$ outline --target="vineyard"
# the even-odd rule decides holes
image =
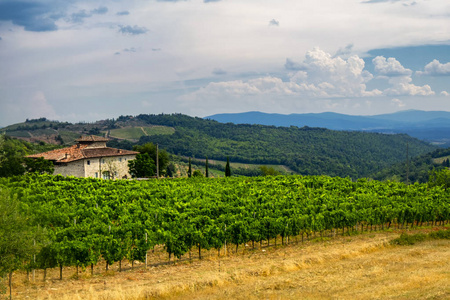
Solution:
[[[363,179],[354,182],[347,178],[335,178],[324,176],[288,176],[241,178],[190,178],[137,181],[119,180],[115,181],[43,175],[29,175],[0,179],[0,189],[7,188],[19,198],[22,211],[34,225],[44,229],[47,237],[36,256],[29,261],[25,269],[43,269],[59,267],[62,272],[64,266],[92,267],[102,259],[107,267],[123,260],[146,262],[147,252],[157,246],[164,246],[169,260],[196,251],[201,259],[203,250],[216,249],[219,256],[229,249],[237,252],[244,243],[253,248],[255,244],[270,241],[283,244],[313,236],[344,234],[356,231],[377,230],[392,227],[400,228],[420,226],[427,223],[438,224],[447,223],[450,219],[450,191],[438,186],[430,187],[425,184],[406,185],[398,182],[382,182]]]

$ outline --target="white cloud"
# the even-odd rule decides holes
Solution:
[[[411,78],[412,70],[403,67],[399,61],[392,57],[386,58],[382,56],[376,56],[372,61],[374,65],[375,71],[379,74],[378,79],[386,79],[391,86],[391,87],[385,90],[384,94],[388,96],[398,96],[402,95],[415,96],[427,96],[436,95],[429,85],[419,86],[414,85]]]
[[[352,56],[346,60],[339,57],[334,57],[318,48],[307,52],[304,60],[301,64],[304,69],[290,74],[289,81],[284,81],[280,78],[272,76],[267,76],[245,81],[239,80],[224,82],[213,82],[186,96],[181,98],[185,100],[192,100],[196,98],[207,99],[214,99],[214,97],[237,97],[261,95],[271,95],[274,97],[292,96],[314,98],[328,98],[377,96],[383,93],[378,90],[367,91],[365,83],[371,80],[373,77],[370,73],[364,70],[364,61],[357,56]]]
[[[58,118],[58,117],[52,105],[49,104],[46,98],[44,93],[41,91],[36,91],[30,100],[25,100],[26,102],[26,106],[25,108],[28,112],[27,116],[28,114],[31,118],[35,118],[46,117],[50,119],[54,119]]]
[[[391,96],[431,96],[436,94],[429,85],[418,86],[412,83],[411,70],[405,68],[394,58],[386,59],[380,56],[373,60],[378,73],[385,74],[381,77],[388,80],[390,87],[382,91],[376,89],[368,90],[365,84],[373,79],[373,75],[364,69],[365,65],[363,60],[357,54],[345,59],[338,57],[334,57],[330,54],[318,48],[307,52],[303,61],[295,64],[292,60],[287,60],[285,68],[288,64],[290,70],[297,70],[287,74],[287,80],[276,76],[267,76],[246,80],[234,80],[222,82],[213,82],[193,92],[178,98],[186,103],[201,103],[215,101],[237,101],[241,104],[249,101],[254,102],[260,101],[265,103],[285,101],[303,101],[307,99],[332,99],[359,98]],[[395,97],[390,103],[398,107],[405,107],[406,103]],[[334,100],[329,109],[339,105]]]
[[[0,114],[4,103],[14,103],[22,113],[22,120],[29,116],[27,109],[22,109],[22,93],[37,90],[45,91],[45,95],[61,117],[69,110],[83,116],[85,105],[72,105],[76,101],[91,99],[108,110],[108,117],[123,114],[123,107],[111,103],[111,96],[135,103],[129,113],[141,113],[141,101],[155,102],[150,112],[170,111],[186,113],[187,109],[174,100],[182,94],[210,102],[213,109],[221,101],[232,102],[235,108],[247,102],[249,110],[254,110],[253,104],[264,102],[268,110],[283,103],[294,112],[287,102],[296,104],[308,102],[312,105],[295,107],[303,111],[312,111],[317,108],[330,109],[348,99],[353,104],[345,107],[351,112],[353,107],[370,99],[375,107],[383,99],[384,106],[392,109],[391,99],[398,97],[409,106],[413,102],[433,94],[427,83],[437,91],[447,90],[445,78],[422,77],[421,86],[407,78],[402,81],[389,81],[393,77],[411,76],[410,70],[401,66],[400,62],[407,61],[402,56],[391,54],[396,60],[384,59],[380,73],[371,70],[374,76],[385,76],[386,81],[372,79],[372,74],[366,71],[361,56],[371,50],[409,45],[435,45],[450,40],[450,33],[442,24],[448,21],[448,0],[419,1],[417,5],[406,8],[399,4],[371,5],[342,0],[304,1],[219,1],[207,4],[200,0],[179,1],[172,3],[157,1],[79,1],[36,0],[30,1],[0,0],[0,62]],[[445,55],[436,54],[418,66],[407,64],[408,68],[425,72],[424,66],[434,58],[449,62]],[[439,109],[449,109],[450,102],[436,96]],[[79,17],[83,25],[69,22],[71,15],[84,11]],[[326,51],[310,51],[307,58],[302,56],[316,44]],[[403,94],[418,96],[407,100],[396,95]],[[0,122],[6,122],[3,116],[10,112],[3,109]],[[379,91],[389,82],[390,89],[384,92]],[[225,78],[230,81],[207,84]],[[231,100],[232,96],[241,100],[235,104]],[[209,93],[215,93],[217,98],[209,97]],[[343,47],[336,52],[336,44]],[[274,17],[273,26],[267,26]],[[387,93],[396,96],[383,97]],[[412,50],[408,57],[415,56]]]
[[[387,59],[385,57],[381,56],[376,56],[372,61],[374,65],[375,69],[375,71],[381,75],[392,77],[390,76],[407,76],[412,74],[412,71],[403,67],[400,62],[396,60],[397,59],[391,57]]]
[[[2,100],[2,108],[0,111],[0,120],[9,122],[1,125],[6,125],[25,121],[26,118],[33,119],[44,117],[53,120],[58,120],[59,117],[54,108],[47,100],[45,94],[41,91],[36,91],[31,93],[29,92],[23,92],[19,98],[15,99],[8,98]]]
[[[304,73],[302,73],[301,82],[296,81],[296,75],[292,76],[291,81],[301,84],[311,84],[320,89],[322,95],[326,97],[355,97],[379,95],[379,90],[367,91],[365,84],[373,78],[372,74],[364,70],[365,63],[361,58],[356,55],[350,57],[346,60],[340,57],[333,57],[328,53],[317,48],[308,51],[302,64],[305,70],[300,72],[306,72],[308,77],[304,78]]]
[[[389,79],[389,83],[393,86],[385,90],[383,94],[390,96],[408,95],[411,96],[429,96],[436,95],[429,85],[417,86],[411,83],[412,80],[410,76],[402,76],[400,77],[393,77]]]
[[[450,62],[448,63],[443,64],[438,61],[439,60],[434,59],[433,61],[426,65],[423,72],[419,71],[415,72],[419,75],[441,76],[450,76]]]
[[[402,101],[399,99],[395,98],[391,100],[392,104],[397,107],[401,108],[406,106],[406,104]]]
[[[442,91],[440,94],[441,96],[445,96],[446,97],[450,96],[450,94],[446,91]]]

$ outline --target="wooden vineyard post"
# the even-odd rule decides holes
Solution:
[[[226,241],[226,237],[225,237],[224,248],[224,255],[227,256]],[[226,223],[225,225],[225,236],[226,236]]]
[[[148,250],[146,250],[145,259],[145,267],[147,270],[148,264]],[[147,246],[147,231],[145,234],[145,240]]]
[[[36,254],[34,254],[33,257],[33,261],[34,263],[32,271],[32,279],[34,283],[35,281],[35,270],[34,266],[35,268],[36,258]],[[35,238],[33,241],[33,246],[35,246],[36,245]]]

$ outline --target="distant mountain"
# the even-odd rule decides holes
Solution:
[[[311,127],[318,127],[336,130],[365,131],[384,133],[405,133],[411,136],[433,143],[445,146],[450,146],[450,112],[440,111],[430,111],[408,110],[395,113],[369,116],[357,116],[334,113],[330,112],[320,113],[294,114],[285,115],[281,114],[273,114],[258,112],[219,114],[206,117],[204,118],[214,120],[223,123],[246,124],[256,124],[272,126],[281,126],[286,127],[293,126],[302,127],[306,126]]]

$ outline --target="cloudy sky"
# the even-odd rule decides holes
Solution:
[[[21,122],[28,118],[46,117],[51,119],[71,122],[88,121],[145,113],[180,113],[202,117],[218,113],[256,111],[283,113],[301,113],[330,111],[358,115],[380,114],[409,109],[450,111],[450,2],[446,0],[323,0],[314,1],[294,0],[108,0],[0,0],[0,126]]]

